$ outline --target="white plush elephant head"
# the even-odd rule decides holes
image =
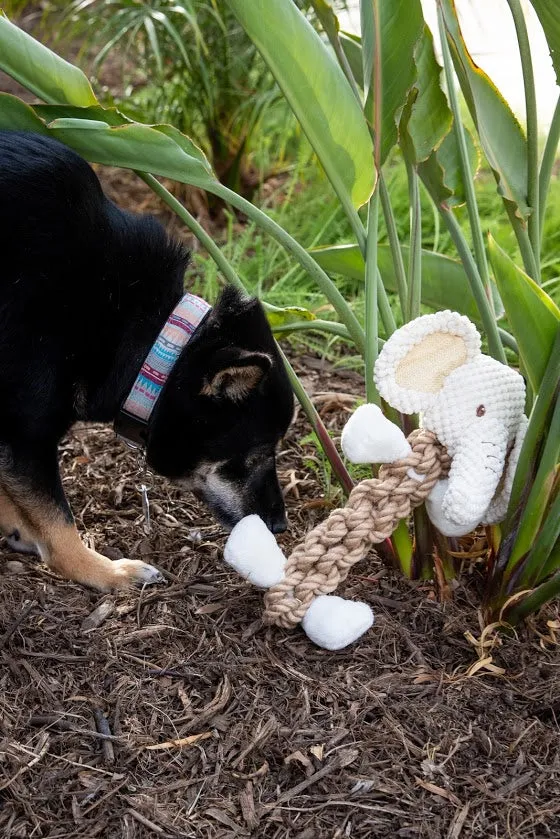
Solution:
[[[434,432],[453,458],[448,480],[439,482],[427,503],[429,517],[445,535],[458,535],[468,532],[481,522],[499,521],[506,512],[516,462],[526,426],[524,414],[525,384],[521,375],[505,365],[481,353],[479,332],[466,317],[454,312],[446,311],[420,317],[400,328],[386,342],[375,365],[375,380],[380,394],[391,406],[407,414],[420,413],[422,426]]]

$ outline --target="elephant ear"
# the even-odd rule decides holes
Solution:
[[[455,312],[444,311],[417,318],[397,330],[386,342],[376,362],[374,375],[377,388],[380,394],[391,406],[406,414],[418,413],[429,408],[441,390],[448,375],[462,365],[472,361],[481,354],[481,340],[478,331],[468,318]]]

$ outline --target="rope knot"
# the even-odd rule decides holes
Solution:
[[[318,595],[332,593],[348,575],[350,568],[366,555],[371,545],[382,542],[391,535],[400,520],[405,518],[427,498],[437,480],[448,475],[451,458],[432,432],[418,428],[407,437],[413,451],[405,459],[380,467],[379,477],[362,481],[354,487],[344,508],[336,509],[323,521],[307,534],[303,542],[294,549],[287,561],[284,579],[265,593],[264,622],[288,628],[295,626],[301,621],[313,599]]]

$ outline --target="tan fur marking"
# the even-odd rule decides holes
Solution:
[[[454,370],[466,362],[467,358],[467,351],[464,340],[459,336],[448,333],[437,332],[428,335],[417,344],[413,346],[399,364],[396,371],[395,379],[398,385],[404,388],[430,393],[435,393],[442,389],[445,378]]]
[[[255,386],[259,383],[263,376],[263,369],[257,365],[247,365],[249,366],[231,367],[225,368],[217,373],[211,381],[206,383],[201,390],[201,395],[210,396],[214,396],[223,395],[234,401],[238,401],[246,397]]]
[[[23,540],[36,543],[44,562],[63,577],[104,591],[116,588],[125,588],[138,580],[145,565],[142,561],[124,559],[113,561],[90,549],[84,545],[74,524],[67,521],[59,510],[38,497],[32,497],[26,489],[19,490],[10,485],[10,491],[0,485],[0,526],[7,534],[17,528]]]

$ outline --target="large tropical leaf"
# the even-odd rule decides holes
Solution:
[[[420,0],[360,0],[363,60],[364,92],[366,98],[365,111],[367,119],[375,130],[375,109],[380,108],[381,119],[380,158],[379,164],[383,164],[398,138],[397,127],[409,93],[415,81],[417,72],[413,56],[415,46],[422,33],[424,22]]]
[[[533,6],[543,28],[548,44],[552,61],[556,75],[557,84],[560,85],[560,12],[558,0],[529,0]]]
[[[170,126],[149,126],[125,122],[113,126],[100,119],[87,119],[70,116],[59,117],[46,123],[37,116],[32,108],[15,97],[0,93],[0,129],[31,130],[49,134],[72,148],[89,161],[152,173],[210,190],[217,183],[203,154],[189,139]],[[65,113],[65,108],[56,109],[42,108],[43,113],[51,117],[57,113]],[[99,109],[95,108],[92,113],[99,118]],[[114,120],[116,112],[111,112],[110,119]],[[89,109],[83,109],[84,116],[89,113]],[[68,109],[71,114],[76,112],[72,109]]]
[[[363,77],[362,54],[361,41],[360,37],[352,33],[340,32],[339,36],[342,47],[351,70],[358,87],[363,89],[364,81]]]
[[[308,138],[339,197],[358,208],[369,199],[375,184],[372,141],[364,116],[346,78],[332,53],[291,0],[226,0],[265,59]]]
[[[555,339],[560,328],[560,311],[550,297],[522,270],[516,265],[490,235],[489,238],[489,254],[496,282],[512,332],[517,341],[521,358],[534,392],[538,392]]]
[[[449,207],[462,205],[465,201],[465,189],[463,179],[459,149],[454,131],[452,129],[445,137],[438,148],[431,153],[427,159],[418,165],[418,173],[436,205],[445,204]],[[474,175],[478,169],[479,161],[479,155],[469,131],[465,129],[465,136],[471,171]]]
[[[442,69],[435,58],[432,33],[424,24],[422,34],[414,49],[414,60],[417,70],[417,77],[409,94],[409,98],[401,119],[400,132],[401,146],[404,152],[413,163],[418,163],[427,159],[433,151],[437,149],[451,129],[452,121],[452,114],[440,83]]]
[[[461,263],[446,256],[426,250],[422,250],[422,302],[427,306],[436,310],[449,308],[467,315],[471,320],[480,323],[480,316],[465,273]],[[364,271],[364,261],[358,245],[338,245],[338,246],[314,248],[311,252],[315,260],[328,272],[341,275],[363,283]],[[391,292],[395,292],[397,288],[393,262],[389,245],[378,245],[378,266],[386,289]],[[408,246],[402,246],[404,260],[408,261]]]
[[[95,105],[97,100],[87,78],[80,69],[67,62],[12,23],[0,11],[0,68],[41,99],[47,102],[85,106]]]
[[[497,181],[499,192],[522,218],[526,219],[531,211],[527,203],[527,153],[526,140],[519,124],[508,105],[485,72],[476,65],[468,51],[461,33],[454,0],[436,0],[442,11],[447,37],[461,88],[477,129],[484,153]]]

